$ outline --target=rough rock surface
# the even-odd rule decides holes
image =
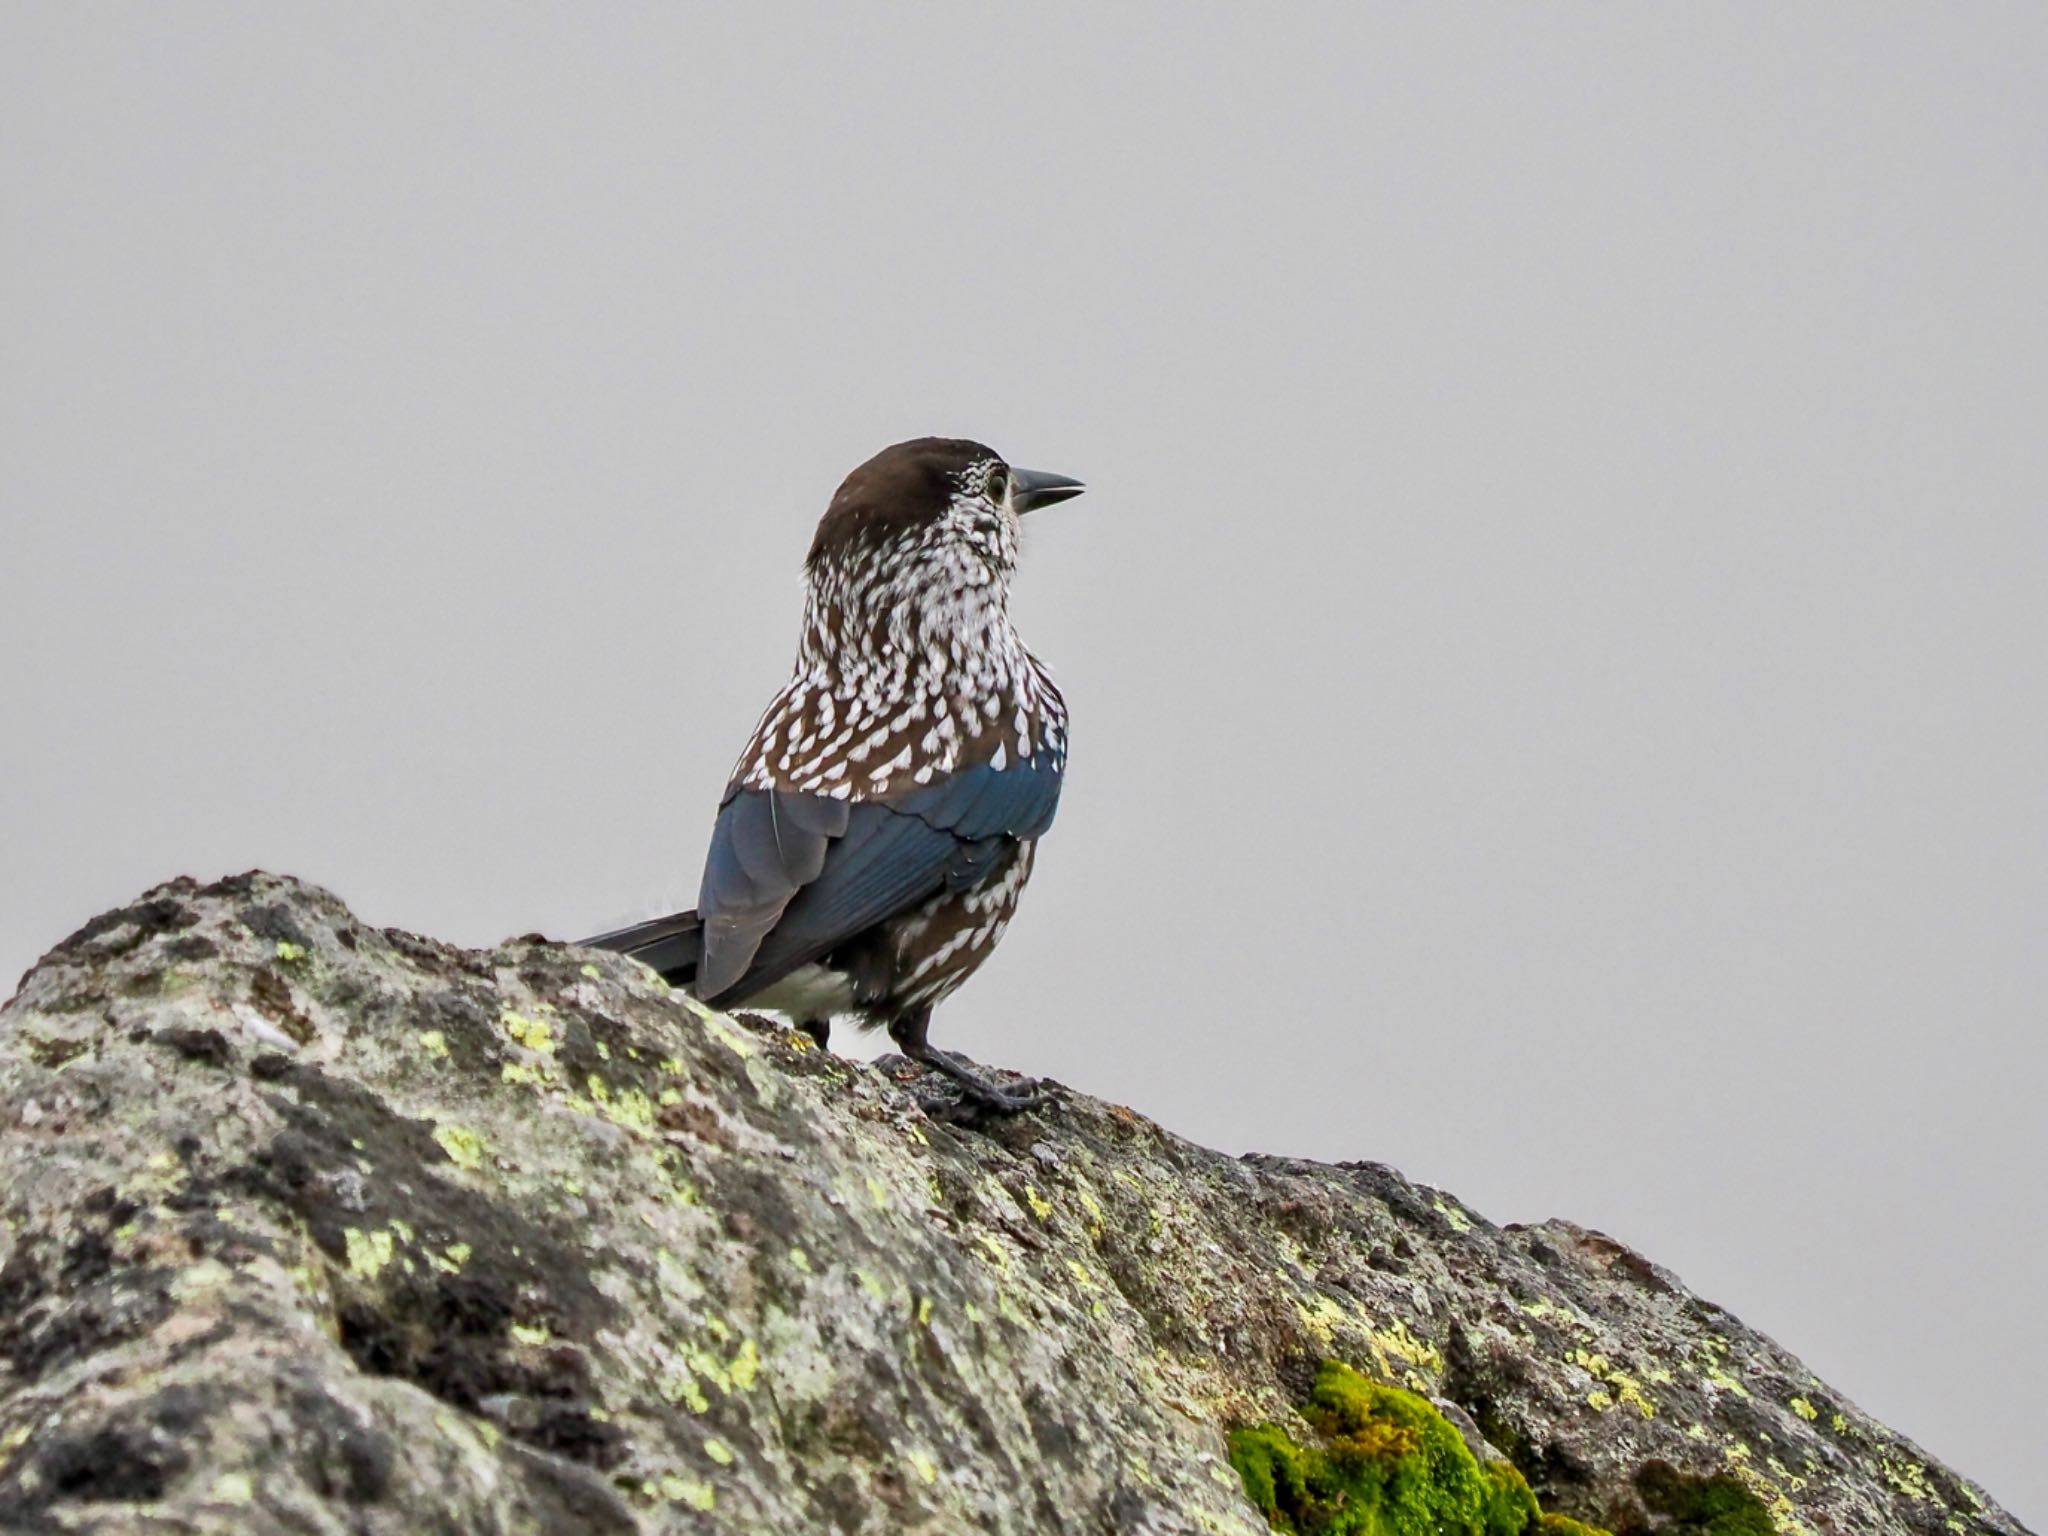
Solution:
[[[975,1131],[929,1119],[905,1084],[764,1023],[711,1015],[621,958],[531,940],[477,953],[362,925],[328,893],[254,874],[205,887],[179,880],[89,924],[35,967],[0,1016],[0,1525],[15,1530],[343,1532],[1263,1532],[1224,1453],[1226,1430],[1255,1420],[1288,1423],[1326,1357],[1428,1394],[1468,1433],[1519,1464],[1547,1508],[1619,1531],[1686,1530],[1644,1503],[1651,1474],[1733,1475],[1785,1533],[2020,1532],[1981,1492],[1845,1402],[1787,1354],[1619,1243],[1563,1222],[1505,1228],[1385,1167],[1226,1157],[1185,1143],[1129,1111],[1072,1093],[1058,1109]]]

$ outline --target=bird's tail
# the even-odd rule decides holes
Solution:
[[[580,941],[583,945],[622,953],[638,960],[660,973],[671,985],[684,986],[694,981],[702,953],[702,923],[694,910],[652,920]]]

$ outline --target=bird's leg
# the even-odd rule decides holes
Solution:
[[[905,1056],[952,1079],[961,1088],[964,1097],[979,1106],[1002,1115],[1022,1113],[1050,1102],[1050,1095],[1035,1085],[1027,1091],[1015,1092],[1002,1088],[968,1068],[958,1058],[929,1044],[927,1034],[931,1010],[927,1005],[893,1019],[888,1026],[890,1035]]]

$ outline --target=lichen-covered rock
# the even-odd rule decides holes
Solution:
[[[1057,1108],[972,1132],[933,1120],[888,1072],[821,1053],[800,1034],[708,1013],[624,959],[531,940],[478,954],[359,924],[333,896],[289,880],[254,874],[203,887],[179,880],[89,924],[40,963],[0,1015],[0,1527],[118,1532],[1263,1532],[1225,1438],[1255,1424],[1311,1436],[1300,1413],[1326,1360],[1429,1398],[1486,1465],[1512,1460],[1559,1531],[1575,1519],[1614,1532],[2019,1533],[1977,1490],[1834,1395],[1791,1357],[1618,1243],[1561,1222],[1505,1229],[1383,1167],[1224,1157],[1180,1141],[1129,1111],[1071,1094]]]

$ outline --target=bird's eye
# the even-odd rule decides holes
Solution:
[[[999,465],[991,471],[985,485],[985,495],[989,501],[999,504],[1005,499],[1009,479],[1007,471]]]

